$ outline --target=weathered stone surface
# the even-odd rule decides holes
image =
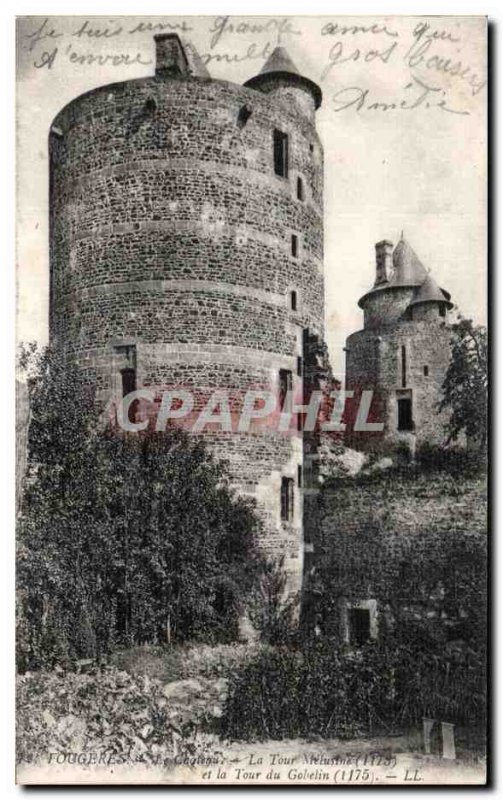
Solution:
[[[303,330],[322,337],[324,320],[323,255],[323,154],[314,123],[314,103],[302,82],[286,86],[284,76],[273,93],[253,89],[190,74],[177,41],[160,42],[162,67],[155,76],[101,87],[74,100],[59,113],[53,124],[62,134],[50,137],[51,292],[50,312],[51,336],[63,343],[80,364],[84,380],[97,383],[100,400],[106,403],[120,389],[119,370],[114,348],[126,344],[136,347],[137,386],[180,386],[196,388],[199,395],[210,389],[229,389],[239,394],[256,387],[278,390],[278,369],[291,370],[298,386],[297,359],[303,356]],[[286,567],[298,589],[302,570],[302,495],[297,486],[293,521],[286,523],[280,519],[281,476],[296,478],[303,459],[301,437],[269,432],[250,435],[208,434],[214,452],[227,458],[237,488],[258,498],[267,523],[266,553],[284,556]],[[288,178],[275,175],[273,137],[275,128],[288,135]],[[291,291],[297,292],[297,309],[291,310]],[[292,254],[292,235],[297,236],[297,254]]]
[[[402,447],[413,455],[417,447],[426,444],[443,444],[446,438],[445,427],[448,417],[446,410],[439,414],[438,405],[442,395],[442,386],[450,360],[450,342],[449,308],[451,304],[446,293],[439,289],[421,294],[422,283],[414,284],[414,262],[420,263],[409,245],[401,239],[392,258],[401,250],[411,254],[412,264],[403,274],[392,270],[383,281],[382,253],[377,252],[376,285],[358,302],[364,311],[364,328],[348,337],[346,344],[346,389],[354,391],[354,403],[350,403],[346,441],[350,446],[367,451],[392,452]],[[369,421],[384,424],[381,432],[354,430],[354,422],[362,390],[372,390],[373,399]],[[399,398],[410,399],[413,423],[410,430],[399,430],[398,403]],[[429,285],[434,281],[419,263],[417,280]]]

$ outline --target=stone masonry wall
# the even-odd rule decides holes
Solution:
[[[298,386],[297,367],[305,328],[322,335],[324,322],[323,266],[322,149],[316,130],[298,104],[284,105],[257,91],[221,81],[153,77],[102,87],[73,100],[55,119],[50,134],[51,292],[50,312],[51,336],[76,357],[86,380],[97,382],[100,399],[105,402],[118,390],[116,346],[135,345],[138,386],[194,386],[201,394],[210,387],[242,392],[257,386],[277,390],[279,369],[290,369]],[[267,552],[284,556],[297,589],[302,569],[302,494],[296,484],[294,516],[289,524],[279,520],[281,476],[296,478],[303,461],[301,437],[260,430],[249,436],[208,433],[215,453],[228,458],[235,486],[257,498],[270,527],[264,546]],[[273,130],[278,129],[289,136],[289,177],[274,175]],[[245,105],[250,113],[244,125],[239,115]],[[297,310],[291,308],[291,291],[297,294]],[[302,200],[297,197],[298,177],[302,182]]]
[[[320,495],[319,522],[314,548],[314,569],[310,588],[316,588],[316,571],[324,569],[330,561],[341,570],[341,575],[351,575],[350,583],[346,583],[345,600],[357,606],[361,600],[377,599],[377,627],[381,631],[386,622],[386,608],[389,602],[396,603],[399,597],[386,594],[401,563],[412,573],[419,568],[411,559],[410,547],[424,539],[441,553],[443,537],[468,541],[475,536],[485,541],[487,530],[487,483],[485,474],[451,475],[429,468],[407,472],[392,470],[367,476],[341,479],[325,487]],[[455,613],[442,607],[441,600],[446,587],[428,587],[425,580],[407,609],[413,622],[422,619],[449,629],[459,623],[470,609],[464,606],[465,598],[462,593],[458,596]],[[334,613],[334,618],[323,621],[327,628],[337,630],[339,621]],[[369,570],[359,566],[371,562],[375,553],[375,563]],[[402,587],[404,596],[411,593],[406,585]],[[462,569],[469,569],[471,564],[465,563]],[[484,575],[479,573],[478,577],[483,584]]]
[[[375,393],[372,410],[372,421],[385,423],[383,432],[348,433],[348,440],[359,449],[378,450],[392,449],[401,444],[412,450],[426,442],[442,444],[445,440],[445,425],[448,416],[447,412],[438,413],[438,403],[442,394],[442,386],[450,358],[450,328],[438,318],[438,309],[436,317],[410,321],[402,320],[397,324],[374,329],[359,331],[348,338],[346,358],[346,387],[354,390],[358,398],[361,389],[372,389]],[[415,428],[413,432],[398,431],[397,397],[410,395],[412,399],[412,414]],[[406,381],[404,386],[402,380],[401,353],[402,345],[406,348]]]
[[[365,298],[364,317],[364,328],[378,328],[384,324],[389,324],[399,321],[407,308],[414,295],[414,287],[399,287],[384,291],[378,291],[371,293]]]

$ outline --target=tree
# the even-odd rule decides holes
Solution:
[[[19,526],[18,582],[20,619],[20,667],[49,666],[67,658],[95,656],[109,651],[118,643],[131,644],[193,639],[229,640],[235,637],[241,608],[261,566],[255,546],[261,525],[251,502],[233,495],[224,468],[208,453],[202,442],[175,428],[163,433],[128,434],[98,427],[94,388],[83,385],[81,373],[56,351],[50,349],[40,354],[23,354],[24,365],[31,362],[28,470]]]
[[[478,443],[482,451],[485,447],[487,435],[488,350],[487,331],[483,326],[477,326],[470,320],[458,316],[458,322],[452,326],[451,352],[450,361],[442,389],[443,393],[438,410],[449,409],[450,417],[447,427],[448,443],[456,440],[463,431],[468,438]]]

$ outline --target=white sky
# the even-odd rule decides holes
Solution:
[[[231,63],[213,58],[207,66],[213,77],[242,83],[261,69],[265,44],[277,45],[279,28],[287,29],[279,38],[302,73],[319,83],[325,98],[316,120],[325,151],[325,262],[327,337],[335,373],[343,371],[343,347],[346,336],[362,326],[357,300],[372,285],[374,277],[374,243],[385,237],[397,242],[401,230],[440,284],[448,290],[464,315],[486,322],[486,93],[484,85],[486,66],[485,18],[479,17],[332,17],[257,18],[232,16],[214,48],[210,44],[217,28],[216,17],[185,17],[191,32],[184,34],[201,53],[230,57]],[[48,248],[47,204],[48,186],[47,136],[51,120],[65,104],[83,92],[103,84],[153,73],[153,32],[130,32],[141,22],[182,24],[183,17],[90,17],[88,26],[76,37],[86,17],[50,17],[43,31],[62,35],[37,40],[32,34],[43,24],[45,16],[18,20],[17,173],[18,339],[47,341]],[[70,53],[137,56],[149,64],[83,66],[70,62]],[[367,90],[362,108],[335,109],[355,98]],[[416,108],[368,109],[372,103],[402,103]],[[342,32],[341,27],[375,25],[375,32]],[[321,34],[328,22],[337,27],[332,34]],[[107,27],[112,36],[87,35]],[[452,113],[437,106],[441,99],[450,109],[469,113]],[[262,25],[265,30],[250,32],[249,25]],[[255,58],[244,58],[253,43]]]

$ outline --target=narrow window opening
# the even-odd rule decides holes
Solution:
[[[409,398],[399,398],[397,402],[398,404],[398,430],[403,431],[409,431],[413,430],[412,411],[412,400]]]
[[[293,257],[297,258],[298,256],[298,236],[294,234],[292,234],[291,239],[291,253]]]
[[[229,589],[225,586],[218,586],[215,593],[215,598],[214,605],[216,613],[220,616],[224,616],[228,610],[232,602],[232,595]]]
[[[133,368],[125,368],[121,370],[122,396],[124,399],[127,395],[136,390],[136,370]],[[135,422],[139,407],[139,402],[137,398],[129,405],[128,414],[128,422]]]
[[[285,406],[285,404],[290,405],[291,396],[293,384],[293,376],[290,370],[281,369],[279,372],[279,399],[280,409],[284,411],[291,410]]]
[[[114,360],[117,379],[120,375],[120,390],[123,398],[137,389],[136,358],[136,346],[133,344],[123,344],[114,347]],[[129,407],[129,420],[134,421],[139,408],[139,401],[135,400]]]
[[[426,378],[429,374],[429,369],[428,365],[424,365],[423,369],[423,373]]]
[[[152,114],[156,112],[157,108],[157,100],[155,97],[151,96],[149,97],[148,97],[145,103],[145,112],[148,114]]]
[[[303,360],[302,356],[297,356],[297,375],[302,378],[303,372]]]
[[[288,177],[288,135],[280,131],[275,129],[273,134],[274,150],[274,170],[276,175],[286,178]]]
[[[441,304],[439,307],[439,314],[441,317],[445,317],[446,315],[446,308],[444,304]]]
[[[136,373],[135,369],[131,368],[126,368],[121,370],[122,388],[122,397],[125,397],[132,392],[136,390]]]
[[[402,345],[401,350],[401,373],[402,387],[405,388],[406,386],[407,372],[406,353],[406,349],[405,345]]]
[[[309,149],[312,154],[314,151],[314,144],[312,143],[309,144]]]
[[[292,311],[297,311],[297,293],[294,289],[290,294],[290,307]]]
[[[302,488],[303,484],[303,472],[302,465],[298,465],[297,470],[297,478],[298,488]]]
[[[304,201],[304,187],[302,178],[299,176],[297,179],[297,199],[301,201]]]
[[[294,501],[294,478],[282,477],[281,486],[281,517],[282,521],[293,521]]]
[[[240,129],[244,128],[248,120],[252,114],[252,109],[247,105],[243,105],[240,109],[238,114],[237,123]]]
[[[366,609],[353,608],[349,610],[350,643],[357,645],[362,645],[369,641],[370,637],[370,611]]]

